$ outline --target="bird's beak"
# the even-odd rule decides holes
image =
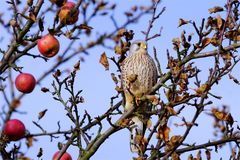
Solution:
[[[141,48],[146,50],[147,48],[147,44],[145,43],[141,43],[140,45],[140,49]]]

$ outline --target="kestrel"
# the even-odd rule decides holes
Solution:
[[[136,137],[139,135],[143,137],[144,133],[146,129],[146,125],[148,118],[144,114],[147,110],[151,110],[151,105],[147,102],[136,103],[138,98],[140,98],[145,95],[151,94],[150,92],[152,88],[157,82],[158,75],[156,66],[152,57],[148,54],[147,49],[147,43],[141,40],[137,40],[131,44],[128,57],[125,58],[122,65],[121,79],[125,101],[125,111],[126,111],[133,107],[138,107],[138,113],[131,117],[131,124],[129,128],[131,133],[130,140],[130,148],[132,152],[138,153],[142,150]]]

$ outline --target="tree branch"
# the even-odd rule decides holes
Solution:
[[[27,34],[32,26],[35,22],[31,19],[28,19],[28,20],[25,25],[21,31],[18,35],[16,39],[14,40],[9,48],[4,55],[0,63],[0,76],[8,67],[7,68],[9,61],[9,60],[18,47],[19,46],[19,42],[21,42],[26,34]],[[38,0],[35,6],[35,8],[33,12],[33,14],[37,17],[38,14],[41,8],[43,3],[44,3],[44,0]]]
[[[101,145],[109,136],[118,131],[122,129],[124,129],[119,126],[119,123],[123,120],[127,118],[133,113],[134,109],[133,107],[132,109],[130,109],[126,112],[114,123],[114,128],[113,126],[108,129],[105,133],[101,134],[101,135],[97,140],[87,152],[81,159],[82,160],[88,160],[98,149]]]
[[[229,137],[229,138],[222,139],[217,141],[210,142],[198,145],[195,145],[188,147],[180,149],[177,149],[175,152],[179,154],[185,153],[185,152],[197,150],[202,149],[206,149],[208,147],[216,146],[224,144],[230,142],[235,142],[239,140],[240,140],[240,138],[233,137]],[[159,156],[162,157],[166,155],[168,153],[164,152],[162,153],[160,153]]]
[[[194,53],[189,55],[183,59],[177,64],[180,66],[181,66],[194,59],[196,59],[208,57],[217,55],[219,52],[219,50],[217,49],[209,52],[205,52],[197,54]],[[154,93],[155,92],[162,87],[162,83],[163,84],[168,80],[170,79],[171,75],[171,71],[168,72],[161,77],[159,82],[152,88],[151,93]],[[225,51],[229,51],[232,50],[239,48],[240,48],[240,43],[235,43],[237,44],[233,44],[228,46],[222,49]]]

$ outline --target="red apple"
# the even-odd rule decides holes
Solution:
[[[77,22],[79,13],[79,10],[78,10],[74,12],[73,10],[76,4],[72,2],[66,2],[61,8],[59,14],[60,22],[63,24],[71,25]]]
[[[42,37],[42,38],[38,40],[38,48],[40,53],[44,56],[48,58],[55,56],[58,52],[60,47],[59,41],[52,35],[50,34],[48,34]]]
[[[29,93],[33,91],[35,87],[36,83],[36,81],[33,75],[32,75],[28,73],[21,73],[16,77],[15,81],[15,85],[17,89],[21,92],[25,93]]]
[[[60,7],[64,5],[67,1],[68,0],[52,0],[50,1]]]
[[[7,121],[4,127],[3,132],[9,139],[11,141],[15,141],[19,140],[24,137],[25,133],[26,130],[24,125],[20,120],[16,119],[12,119],[12,120]]]
[[[70,154],[66,152],[65,152],[60,159],[61,160],[72,160],[72,158]],[[57,157],[60,152],[61,151],[57,151],[53,156],[52,160],[56,160]]]

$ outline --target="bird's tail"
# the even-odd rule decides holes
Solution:
[[[144,129],[144,125],[142,121],[136,116],[131,119],[131,123],[132,123],[129,128],[131,133],[130,134],[130,146],[131,152],[138,153],[140,152],[141,148],[139,144],[139,138],[143,136]]]

